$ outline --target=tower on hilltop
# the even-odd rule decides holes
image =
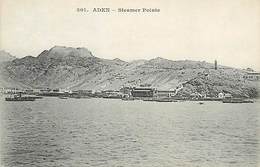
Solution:
[[[216,71],[218,67],[217,66],[217,60],[215,60],[214,65],[215,65],[215,69]]]

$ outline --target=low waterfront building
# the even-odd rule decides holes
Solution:
[[[92,90],[79,90],[78,92],[81,94],[92,94]]]
[[[23,91],[25,92],[23,93],[28,94],[33,94],[34,93],[33,89],[27,89]]]
[[[103,93],[99,91],[95,91],[93,94],[94,97],[99,97],[99,98],[103,97]]]
[[[52,92],[60,92],[60,90],[58,89],[53,89]]]
[[[34,90],[33,88],[33,94],[37,94],[41,93],[40,89],[35,88]]]
[[[227,92],[224,96],[225,99],[232,98],[232,94],[228,93]]]
[[[119,91],[117,90],[102,90],[101,93],[106,94],[115,93],[119,93]]]
[[[260,79],[260,72],[251,71],[247,71],[245,75],[243,77],[244,79],[254,81],[259,81]]]
[[[51,89],[47,88],[43,88],[45,89],[41,89],[40,92],[43,93],[47,93],[51,92]]]
[[[71,93],[74,94],[79,94],[79,91],[77,90],[72,90]]]
[[[93,94],[92,90],[78,90],[76,91],[72,91],[73,93],[83,96],[93,96]]]
[[[156,96],[159,97],[171,97],[175,95],[176,93],[176,91],[174,90],[157,90],[156,92]]]
[[[60,89],[59,91],[63,93],[70,94],[72,94],[72,91],[68,89]]]
[[[127,95],[131,96],[132,87],[128,86],[123,86],[125,87],[120,88],[119,92],[125,95]]]
[[[218,94],[218,98],[223,99],[225,99],[232,98],[232,94],[228,93],[226,93],[222,92]]]
[[[135,97],[153,97],[155,94],[156,93],[156,89],[155,88],[147,87],[142,87],[136,88],[138,87],[133,87],[132,91],[131,92],[132,96]]]
[[[20,93],[24,93],[24,91],[17,88],[2,88],[1,92],[5,94],[13,94]]]
[[[101,90],[102,96],[102,97],[109,98],[121,98],[122,97],[122,93],[119,92],[121,91],[115,90],[103,90],[102,92]]]

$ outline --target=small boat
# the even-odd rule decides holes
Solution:
[[[205,103],[202,102],[197,103],[201,105]]]
[[[68,99],[68,97],[64,96],[59,96],[60,99]]]
[[[235,98],[232,98],[228,99],[223,99],[222,102],[225,103],[254,103],[254,101],[249,99]]]
[[[120,95],[106,95],[104,96],[103,97],[103,98],[116,99],[122,99],[122,96]]]
[[[161,98],[154,101],[158,102],[173,102],[173,100],[168,98]]]
[[[144,98],[141,100],[146,101],[157,101],[153,98]]]
[[[131,101],[136,100],[134,98],[130,97],[123,97],[122,100],[127,101]]]

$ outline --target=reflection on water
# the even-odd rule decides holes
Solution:
[[[52,166],[96,166],[100,167],[115,166],[170,166],[257,166],[258,140],[257,131],[259,130],[258,119],[259,103],[249,104],[225,104],[218,102],[205,102],[204,105],[199,105],[195,102],[163,103],[135,101],[127,101],[103,99],[70,99],[64,100],[56,98],[46,98],[33,102],[0,102],[1,110],[1,164],[6,167],[35,166],[45,167]]]

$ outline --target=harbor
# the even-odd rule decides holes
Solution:
[[[193,101],[197,101],[201,102],[206,101],[217,101],[225,103],[254,103],[253,99],[242,97],[234,97],[229,93],[225,93],[221,92],[213,96],[202,95],[196,92],[191,94],[187,96],[179,95],[178,92],[182,88],[180,86],[173,90],[158,90],[155,88],[148,86],[141,86],[137,87],[123,87],[118,90],[101,90],[103,91],[85,90],[51,89],[50,88],[42,89],[29,89],[23,90],[15,88],[12,89],[2,88],[1,91],[2,96],[5,97],[5,101],[34,101],[38,99],[41,99],[45,97],[56,97],[65,100],[70,98],[79,99],[99,98],[114,99],[120,99],[124,101],[128,101],[137,100],[155,102],[170,102]]]
[[[234,163],[233,167],[240,163],[244,166],[250,166],[252,163],[257,165],[257,146],[258,136],[257,125],[259,118],[258,110],[259,106],[259,102],[244,104],[228,104],[217,101],[203,101],[204,105],[198,101],[161,102],[136,100],[125,101],[118,99],[101,98],[79,99],[73,98],[61,99],[58,97],[46,97],[26,102],[11,102],[0,100],[5,109],[1,111],[1,121],[5,134],[3,142],[4,149],[3,160],[7,166],[18,166],[23,163],[30,164],[27,166],[34,166],[36,161],[39,162],[41,167],[46,166],[75,166],[72,164],[78,164],[78,166],[98,166],[102,167],[115,165],[113,159],[118,160],[118,166],[129,166],[127,164],[136,164],[137,159],[141,165],[136,166],[159,166],[161,162],[167,166],[177,166],[182,163],[189,164],[186,166],[229,166]],[[155,157],[160,160],[158,163],[154,164]],[[127,154],[127,158],[116,159]],[[64,157],[71,157],[63,161]],[[164,156],[167,161],[161,160]],[[100,165],[101,161],[105,165]]]

